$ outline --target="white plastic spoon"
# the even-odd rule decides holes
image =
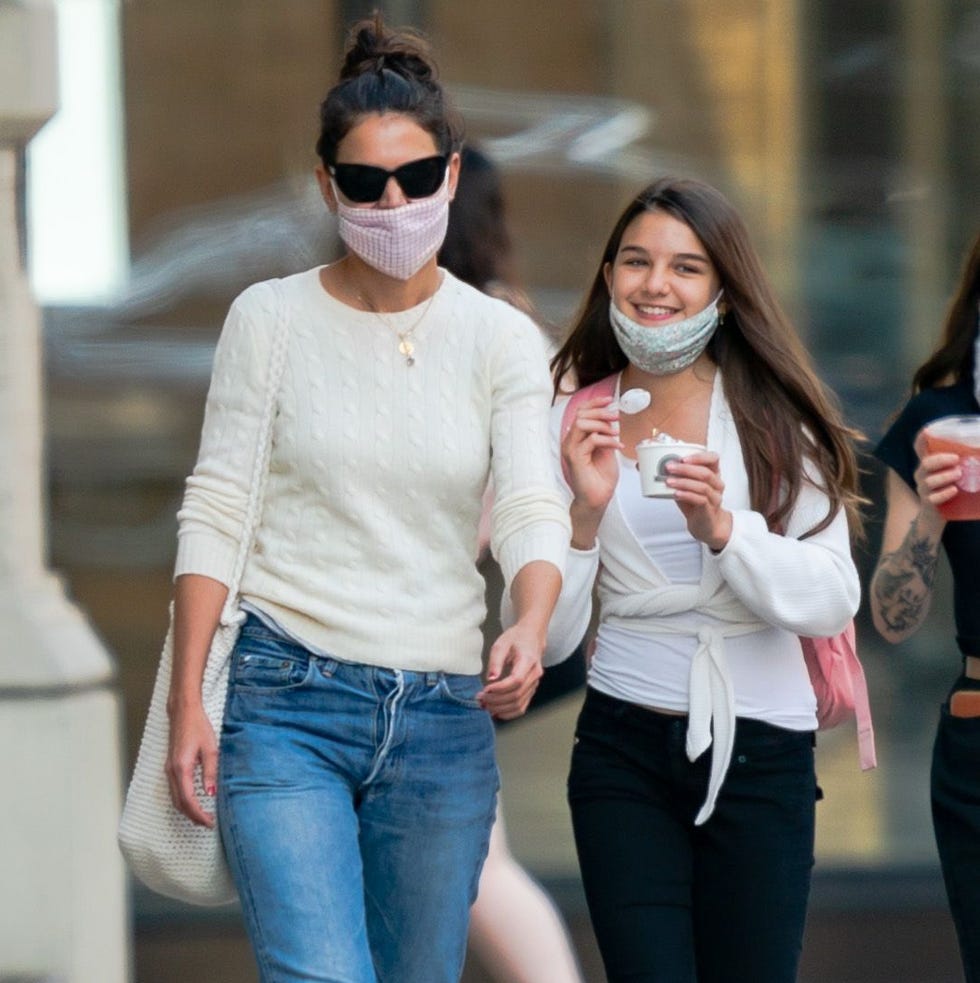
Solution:
[[[650,393],[644,389],[634,388],[628,390],[620,395],[618,402],[618,408],[619,412],[627,414],[635,414],[643,411],[650,405],[651,399]]]

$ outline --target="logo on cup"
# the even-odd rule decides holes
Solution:
[[[682,455],[674,453],[670,453],[664,455],[660,460],[658,464],[656,475],[657,480],[664,481],[671,476],[667,470],[667,465],[675,461],[683,461]],[[980,460],[977,464],[980,465]]]
[[[961,457],[960,464],[962,472],[962,477],[956,486],[962,491],[968,493],[975,493],[980,491],[980,457]]]

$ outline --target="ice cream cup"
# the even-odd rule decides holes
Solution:
[[[693,454],[707,450],[705,446],[692,443],[648,439],[637,442],[636,453],[640,475],[641,491],[645,497],[660,498],[675,498],[674,490],[666,485],[666,479],[670,476],[666,469],[668,463],[681,460]]]

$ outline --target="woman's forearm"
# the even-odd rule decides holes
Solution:
[[[218,581],[198,574],[184,574],[176,578],[174,606],[174,656],[168,708],[172,713],[177,706],[195,706],[201,703],[201,684],[208,653],[227,595],[227,587]]]
[[[910,636],[921,626],[929,610],[939,553],[942,527],[929,522],[920,511],[913,519],[904,540],[896,550],[882,555],[871,581],[871,605],[874,624],[881,635],[888,641],[899,642]]]
[[[559,569],[553,564],[547,561],[537,560],[527,564],[520,569],[513,579],[510,590],[516,624],[523,624],[541,637],[543,646],[549,622],[560,592],[562,578]]]

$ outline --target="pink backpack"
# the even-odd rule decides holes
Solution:
[[[877,763],[869,697],[864,671],[856,652],[855,629],[853,619],[838,635],[828,638],[812,638],[800,636],[801,647],[817,703],[818,729],[830,729],[853,717],[856,721],[860,764],[863,771],[875,768]],[[615,395],[617,373],[575,392],[566,403],[562,419],[562,435],[570,427],[578,407],[584,400]]]

